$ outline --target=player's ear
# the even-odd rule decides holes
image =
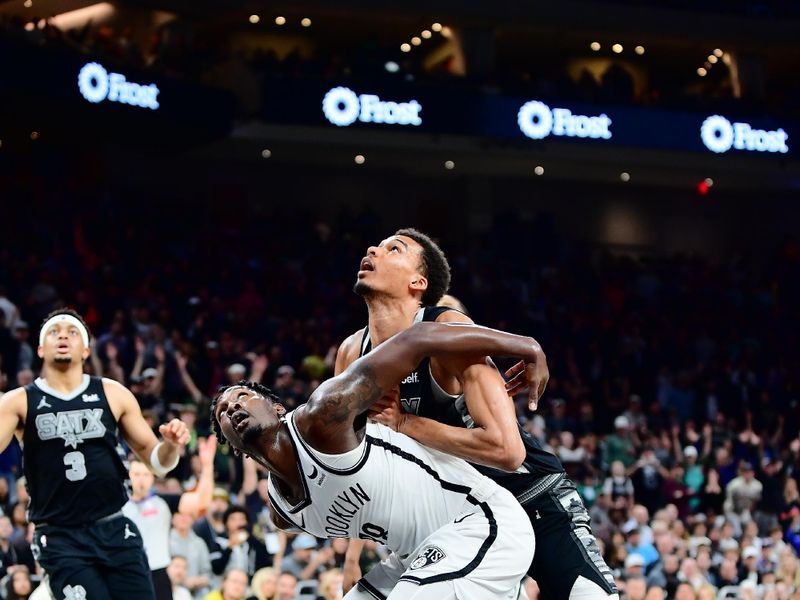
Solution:
[[[286,411],[285,407],[281,404],[275,402],[274,407],[279,418],[285,416],[286,412]]]
[[[418,273],[414,275],[410,284],[410,288],[415,291],[420,291],[424,292],[428,286],[428,282],[427,278]]]
[[[42,347],[41,345],[37,347],[37,354],[40,359],[42,359],[44,358],[44,354],[43,345]]]
[[[81,356],[84,361],[88,359],[89,356],[91,351],[89,347],[85,347],[82,351]]]

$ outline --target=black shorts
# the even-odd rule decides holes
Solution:
[[[536,537],[536,551],[529,574],[539,584],[541,600],[568,600],[575,581],[581,576],[594,582],[610,595],[618,593],[612,572],[603,559],[590,525],[590,517],[574,484],[565,476],[555,486],[523,505],[531,520]]]
[[[153,600],[155,596],[140,532],[131,520],[119,514],[84,526],[76,527],[63,527],[52,525],[37,526],[31,546],[35,557],[46,571],[51,589],[56,600],[91,600],[98,598],[117,600]]]

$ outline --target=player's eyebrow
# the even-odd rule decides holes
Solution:
[[[396,241],[400,243],[407,249],[409,248],[408,244],[403,240],[397,237],[393,238],[391,238],[391,240]]]

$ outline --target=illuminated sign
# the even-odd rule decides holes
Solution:
[[[733,123],[721,115],[713,115],[705,119],[700,130],[701,139],[707,148],[716,153],[723,153],[733,148],[739,150],[765,152],[775,152],[786,153],[790,150],[787,145],[788,135],[782,128],[773,131],[769,131],[753,128],[750,124],[737,122]]]
[[[101,65],[93,61],[83,66],[78,76],[78,85],[81,95],[88,101],[92,103],[98,103],[106,100],[155,110],[159,108],[157,97],[159,93],[159,89],[155,84],[143,85],[127,81],[124,75],[115,72],[110,73]]]
[[[325,94],[322,104],[322,109],[325,116],[332,124],[342,127],[351,125],[357,120],[366,123],[374,123],[394,125],[408,125],[419,126],[422,122],[420,115],[421,105],[415,100],[404,102],[382,101],[377,95],[365,94],[358,95],[347,87],[336,87],[331,89]]]
[[[550,135],[584,138],[601,139],[610,139],[612,135],[610,128],[612,121],[606,114],[595,116],[574,115],[569,109],[561,108],[551,108],[547,105],[538,101],[529,101],[522,105],[517,116],[518,125],[523,134],[532,139],[542,139]]]

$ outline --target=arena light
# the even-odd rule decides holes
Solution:
[[[160,92],[159,88],[155,84],[143,85],[127,81],[125,76],[119,73],[109,72],[101,65],[95,62],[90,62],[83,66],[78,75],[78,87],[81,94],[88,102],[95,104],[106,100],[154,110],[158,109],[160,105],[157,98]]]
[[[621,173],[620,174],[620,179],[621,181],[626,183],[630,181],[631,177],[629,173],[627,172],[623,172]]]
[[[430,30],[426,29],[420,33],[420,36],[424,39],[430,39],[432,36],[432,34]]]
[[[354,160],[355,164],[359,165],[363,165],[364,164],[366,160],[364,155],[358,154],[354,157]]]
[[[422,41],[420,37],[415,36],[411,38],[411,43],[412,45],[417,46],[421,45]]]
[[[446,38],[448,38],[452,37],[452,30],[450,27],[444,26],[441,31],[441,35]]]
[[[697,74],[702,77],[706,76],[707,72],[707,70],[703,67],[701,67],[697,69]]]
[[[541,176],[543,175],[545,171],[543,166],[539,165],[537,165],[534,170],[534,172],[537,176]]]
[[[252,14],[249,18],[249,22],[252,24],[258,24],[260,21],[260,16],[256,14]]]
[[[532,139],[542,139],[550,135],[598,139],[610,139],[612,135],[610,128],[612,121],[605,113],[597,116],[574,115],[568,108],[551,108],[542,102],[536,101],[528,101],[520,108],[518,114],[518,125],[523,134]]]
[[[411,51],[411,45],[407,43],[403,43],[402,45],[401,43],[400,49],[402,52],[407,53]]]
[[[85,26],[91,22],[94,25],[101,23],[111,17],[115,12],[115,8],[110,2],[102,2],[78,9],[58,14],[50,18],[50,23],[59,29],[66,31]]]
[[[455,162],[451,160],[444,161],[444,165],[445,169],[449,170],[453,170],[455,167]]]
[[[387,61],[385,64],[385,68],[387,72],[392,73],[397,73],[400,69],[399,64],[394,61]]]
[[[718,61],[719,60],[717,56],[713,54],[711,54],[707,57],[707,61],[711,64],[716,64]]]
[[[437,32],[441,32],[443,27],[442,26],[440,23],[436,22],[434,22],[431,26],[432,31]]]
[[[612,46],[612,50],[613,52],[618,54],[623,52],[623,47],[621,44],[617,43]]]
[[[33,1],[31,0],[25,0],[24,5],[25,8],[31,8],[33,5]]]
[[[644,55],[645,53],[645,49],[643,46],[639,45],[635,47],[634,50],[637,55]]]
[[[704,145],[714,153],[724,153],[733,148],[737,150],[776,153],[788,153],[788,135],[783,128],[770,131],[754,128],[750,124],[742,122],[731,123],[728,119],[720,115],[713,115],[706,118],[701,126],[700,133]]]
[[[709,177],[704,179],[704,182],[709,188],[713,186],[714,184],[714,183],[713,179]]]
[[[596,52],[600,50],[601,49],[601,45],[600,43],[595,41],[590,44],[591,51],[592,50]]]
[[[337,126],[343,127],[351,125],[357,120],[366,123],[372,123],[403,126],[407,125],[418,126],[423,122],[420,115],[422,107],[415,99],[405,102],[383,101],[377,95],[369,94],[363,94],[359,95],[347,87],[335,87],[328,91],[323,99],[322,106],[323,113],[329,122]]]
[[[30,139],[33,141],[35,141],[39,139],[40,135],[38,131],[32,131],[30,134]]]
[[[723,50],[722,50],[718,48],[716,49],[714,49],[713,54],[717,57],[719,58],[723,56]]]
[[[265,159],[269,159],[272,155],[272,153],[270,149],[269,149],[264,148],[261,152],[261,156]]]
[[[286,22],[286,18],[282,16],[277,16],[275,19],[275,24],[279,26],[283,26]]]
[[[300,20],[302,21],[300,22],[302,27],[310,27],[312,24],[311,18],[306,17]]]
[[[697,191],[699,195],[703,196],[707,195],[710,189],[710,186],[704,181],[702,181],[697,184]]]

